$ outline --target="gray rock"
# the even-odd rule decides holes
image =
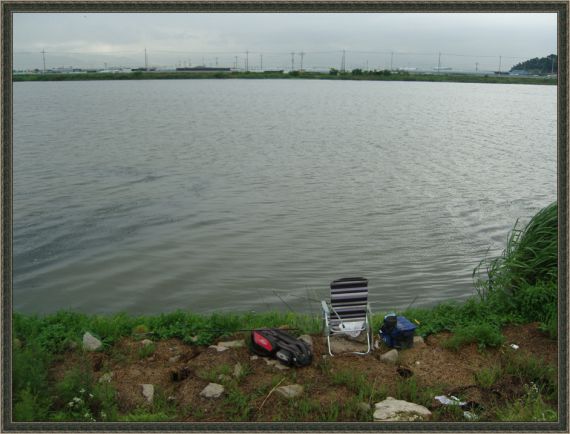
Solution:
[[[282,364],[276,360],[272,359],[265,358],[265,361],[267,365],[271,365],[280,370],[286,370],[290,369],[289,367]]]
[[[401,400],[397,400],[389,396],[387,399],[375,404],[374,421],[418,421],[431,419],[431,412],[426,407],[416,404]]]
[[[244,347],[245,345],[245,341],[243,340],[236,340],[234,341],[220,342],[219,341],[217,345],[221,347],[230,348],[235,348]]]
[[[89,351],[94,351],[99,350],[102,346],[102,342],[98,339],[88,332],[86,332],[83,337],[83,348]]]
[[[174,363],[178,361],[179,361],[179,360],[181,356],[179,355],[177,355],[169,358],[169,362]]]
[[[153,400],[154,392],[154,386],[151,384],[142,384],[142,393],[143,395],[146,399],[148,403],[152,404]]]
[[[421,336],[414,336],[413,339],[413,346],[416,347],[425,347],[426,345],[425,341],[424,340]]]
[[[311,336],[309,335],[302,335],[298,337],[300,338],[299,339],[303,341],[308,344],[312,351],[313,347],[313,341]]]
[[[207,348],[215,349],[216,351],[221,352],[228,350],[230,348],[226,347],[217,345],[212,345]]]
[[[244,369],[242,365],[238,362],[234,367],[233,374],[234,377],[238,377],[241,376],[244,371]]]
[[[217,398],[221,396],[225,389],[222,385],[214,383],[210,383],[200,392],[200,396],[202,396],[206,398]]]
[[[113,372],[108,372],[106,373],[105,373],[100,377],[98,381],[101,383],[110,383],[112,378],[114,374]]]
[[[293,398],[299,396],[303,393],[304,387],[298,384],[292,384],[294,385],[282,386],[280,387],[275,390],[275,392],[281,395],[286,398]]]
[[[380,356],[380,360],[387,363],[391,363],[393,364],[397,363],[399,357],[397,349],[393,349]]]
[[[142,346],[145,346],[153,344],[153,341],[152,341],[148,339],[145,339],[141,341]]]

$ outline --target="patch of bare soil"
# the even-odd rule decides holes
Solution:
[[[234,348],[219,352],[214,348],[188,345],[177,339],[172,339],[154,342],[155,350],[148,358],[141,354],[142,342],[129,338],[122,339],[104,353],[69,352],[57,361],[50,371],[51,380],[56,383],[74,366],[86,366],[97,382],[104,374],[113,373],[110,382],[117,392],[117,401],[121,414],[127,414],[138,408],[153,409],[142,394],[142,384],[153,384],[155,388],[155,403],[160,402],[176,406],[178,421],[220,421],[239,420],[260,421],[283,420],[320,420],[318,413],[334,405],[341,407],[350,400],[356,399],[357,393],[350,385],[338,381],[338,374],[349,372],[365,375],[367,382],[395,397],[401,389],[403,378],[414,379],[419,391],[432,390],[483,405],[492,405],[500,399],[519,396],[522,386],[514,378],[506,377],[497,382],[493,389],[482,389],[476,383],[475,374],[483,369],[497,365],[502,351],[517,351],[544,359],[547,364],[557,366],[557,343],[538,330],[538,323],[520,326],[509,326],[503,331],[507,342],[499,349],[487,349],[482,351],[474,344],[455,351],[443,348],[441,343],[451,335],[444,333],[428,337],[423,345],[400,351],[398,364],[380,362],[380,356],[390,349],[381,346],[368,355],[343,354],[330,358],[323,336],[313,336],[314,358],[311,366],[280,370],[261,357],[253,358],[248,347]],[[305,390],[300,400],[311,401],[308,413],[300,413],[299,406],[273,392],[275,385],[283,386],[296,383],[303,385]],[[219,399],[203,398],[200,392],[211,382],[222,384],[226,390]],[[245,372],[236,377],[233,372],[237,363]],[[514,342],[520,350],[514,350],[509,346]],[[243,335],[235,335],[234,339],[243,339]],[[431,408],[437,408],[433,402]]]

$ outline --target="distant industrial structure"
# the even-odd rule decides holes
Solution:
[[[232,68],[224,67],[211,67],[201,66],[197,66],[195,67],[177,67],[175,71],[193,72],[230,72]]]

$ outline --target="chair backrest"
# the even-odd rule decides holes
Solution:
[[[331,313],[331,320],[338,319],[337,314],[343,322],[364,320],[366,318],[368,299],[368,280],[361,277],[351,277],[349,278],[344,278],[333,281],[330,285],[331,291],[331,307],[335,311]]]

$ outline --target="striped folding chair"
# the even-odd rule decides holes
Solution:
[[[331,299],[329,305],[323,299],[322,304],[324,327],[324,333],[327,339],[329,355],[333,356],[331,349],[330,340],[330,335],[346,335],[354,337],[358,336],[361,332],[366,331],[366,338],[368,347],[366,352],[354,352],[354,354],[368,354],[371,350],[371,313],[368,301],[368,280],[360,277],[353,277],[349,278],[344,278],[333,281],[330,285],[331,291]]]

